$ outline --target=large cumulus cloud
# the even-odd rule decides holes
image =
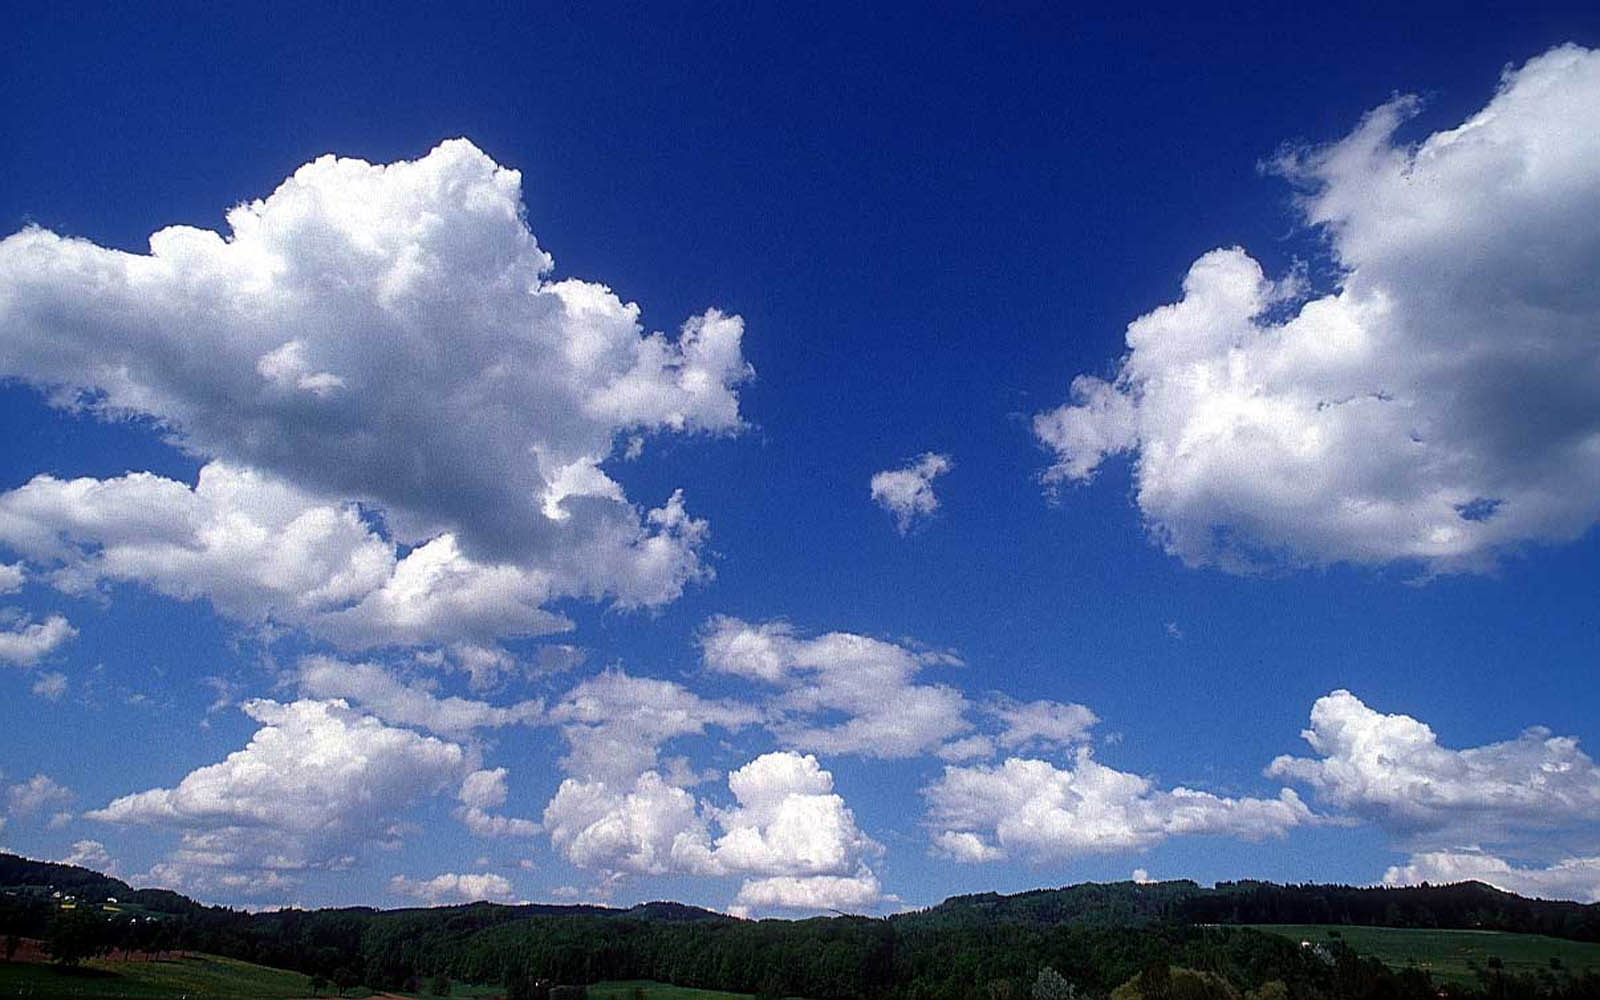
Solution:
[[[1264,566],[1409,561],[1433,573],[1482,569],[1519,545],[1572,539],[1600,518],[1600,228],[1600,53],[1565,45],[1506,73],[1491,103],[1457,127],[1405,146],[1393,137],[1418,104],[1402,97],[1374,111],[1342,142],[1284,155],[1279,167],[1304,187],[1303,216],[1326,236],[1342,277],[1338,291],[1294,305],[1298,282],[1272,280],[1242,248],[1216,250],[1198,259],[1184,280],[1182,299],[1137,319],[1127,329],[1127,352],[1111,381],[1083,375],[1073,381],[1069,403],[1035,417],[1034,431],[1056,458],[1044,477],[1051,484],[1086,482],[1113,453],[1132,453],[1138,504],[1159,543],[1188,564],[1247,570]]]
[[[472,770],[472,756],[460,745],[391,726],[350,709],[344,700],[303,700],[285,704],[263,699],[245,702],[241,709],[261,725],[247,745],[218,762],[195,769],[171,788],[155,788],[121,797],[85,815],[94,820],[179,831],[180,846],[145,879],[175,888],[249,895],[281,894],[294,886],[297,872],[353,865],[364,844],[391,842],[395,820],[416,803],[457,784]]]
[[[713,310],[687,320],[676,336],[645,332],[638,308],[599,283],[551,279],[552,260],[538,245],[523,215],[520,177],[462,139],[414,161],[380,165],[328,156],[305,165],[268,197],[230,210],[227,235],[181,226],[152,234],[149,254],[126,253],[32,227],[0,242],[0,373],[41,387],[57,405],[152,419],[181,447],[208,460],[213,480],[249,476],[284,499],[280,514],[237,494],[221,509],[204,509],[227,491],[154,480],[34,481],[31,521],[13,525],[2,540],[13,546],[68,522],[81,530],[72,539],[84,552],[196,546],[171,532],[240,518],[247,538],[316,546],[298,574],[326,568],[325,579],[255,579],[244,593],[210,586],[218,567],[125,560],[124,572],[170,592],[192,590],[259,617],[263,594],[320,605],[296,609],[301,617],[348,611],[332,631],[356,646],[412,641],[493,599],[501,618],[464,631],[549,631],[561,623],[528,609],[556,595],[611,597],[624,605],[660,604],[705,572],[695,553],[705,531],[675,496],[643,514],[602,469],[619,437],[663,432],[732,432],[742,427],[735,386],[751,373],[741,354],[742,322]],[[115,515],[86,526],[74,502],[116,493]],[[385,538],[353,522],[352,501],[381,511]],[[230,566],[227,582],[250,571]],[[219,555],[202,539],[200,556]]]
[[[866,862],[884,849],[859,829],[853,813],[834,789],[832,776],[813,756],[783,751],[761,755],[727,776],[735,804],[724,808],[699,799],[686,789],[673,786],[656,771],[646,771],[629,786],[571,779],[565,780],[543,815],[554,845],[575,865],[615,874],[745,875],[734,905],[741,911],[783,909],[874,908],[891,901]]]
[[[998,765],[947,766],[942,776],[922,790],[928,804],[926,823],[934,832],[933,849],[938,854],[960,862],[984,862],[1013,858],[1040,861],[1147,848],[1174,836],[1215,835],[1257,840],[1280,835],[1315,818],[1294,792],[1286,789],[1275,799],[1224,797],[1184,787],[1161,790],[1150,779],[1100,764],[1084,746],[1067,767],[1059,767],[1045,760],[1013,757]]]
[[[1457,750],[1441,745],[1432,727],[1408,715],[1378,712],[1347,691],[1338,690],[1318,699],[1311,710],[1310,727],[1302,733],[1316,757],[1279,756],[1267,767],[1268,776],[1304,783],[1328,804],[1375,821],[1416,843],[1444,845],[1515,840],[1527,847],[1527,834],[1577,829],[1592,832],[1600,821],[1600,767],[1581,750],[1575,738],[1554,735],[1542,728],[1525,729],[1516,739]]]
[[[807,636],[785,621],[754,623],[719,615],[708,621],[701,635],[702,659],[706,669],[760,683],[773,734],[786,746],[828,754],[848,754],[899,760],[933,752],[952,761],[993,755],[997,745],[1013,750],[1024,745],[1053,750],[1083,741],[1098,718],[1085,705],[1044,700],[1025,703],[997,694],[978,704],[952,685],[923,682],[918,676],[924,666],[959,666],[962,662],[953,655],[848,632]],[[974,714],[981,714],[997,732],[975,732]]]
[[[1447,884],[1471,880],[1484,882],[1506,891],[1537,898],[1568,899],[1591,903],[1600,902],[1600,857],[1567,858],[1547,866],[1522,866],[1480,850],[1451,850],[1414,853],[1404,865],[1392,866],[1385,871],[1381,882],[1386,885]]]

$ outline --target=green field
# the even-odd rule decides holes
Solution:
[[[0,997],[79,998],[102,1000],[113,998],[173,1000],[182,997],[227,997],[242,1000],[283,1000],[311,996],[306,975],[214,956],[195,955],[150,961],[139,959],[128,961],[94,960],[71,972],[43,963],[0,963]]]
[[[1521,973],[1552,969],[1551,961],[1554,957],[1565,971],[1577,974],[1592,970],[1600,973],[1600,944],[1577,942],[1537,935],[1467,930],[1440,930],[1329,925],[1252,925],[1255,929],[1301,941],[1324,943],[1330,941],[1330,930],[1338,933],[1344,943],[1359,953],[1370,955],[1397,969],[1413,965],[1431,973],[1436,980],[1467,984],[1477,983],[1476,968],[1486,968],[1491,956],[1500,958],[1506,971]]]
[[[193,955],[153,961],[95,960],[70,973],[40,962],[0,963],[0,998],[23,997],[98,1000],[177,1000],[181,998],[226,997],[235,1000],[294,1000],[311,997],[307,975],[210,955]],[[611,981],[588,986],[588,1000],[633,1000],[636,987],[644,992],[644,1000],[750,1000],[750,995],[688,988],[647,981]],[[451,1000],[463,1000],[504,994],[502,986],[452,983]],[[333,990],[324,990],[322,997],[333,997]],[[355,990],[351,995],[367,995],[367,990]],[[410,996],[429,997],[425,992]]]

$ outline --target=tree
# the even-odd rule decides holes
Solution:
[[[158,958],[165,953],[176,949],[178,942],[177,933],[170,924],[163,922],[157,926],[150,939],[149,947]]]
[[[77,966],[82,960],[102,954],[109,945],[109,928],[99,915],[85,905],[59,911],[50,926],[46,949],[56,964],[68,967]]]
[[[333,984],[341,995],[358,984],[358,976],[346,965],[335,971],[332,978]]]
[[[514,961],[507,964],[504,976],[507,1000],[548,1000],[549,992],[548,984],[544,980],[536,979],[531,973],[526,965],[519,961]]]
[[[9,962],[13,960],[20,945],[20,939],[19,935],[13,932],[6,935],[5,942],[5,953],[6,961]]]
[[[782,995],[780,983],[775,975],[768,975],[755,994],[755,1000],[781,1000]],[[641,1000],[641,998],[635,998],[635,1000]]]
[[[989,1000],[1021,1000],[1015,983],[1008,979],[994,979],[987,984],[987,991]]]
[[[1166,1000],[1171,994],[1171,969],[1166,961],[1157,959],[1147,964],[1141,971],[1138,978],[1138,990],[1144,1000]]]
[[[1032,1000],[1077,1000],[1078,988],[1050,966],[1044,966],[1040,970],[1032,987]]]
[[[1112,991],[1110,1000],[1155,1000],[1160,997],[1170,1000],[1241,1000],[1238,991],[1224,978],[1214,973],[1188,968],[1172,968],[1162,962],[1148,964],[1141,973],[1116,988]]]
[[[431,995],[438,997],[446,997],[450,995],[452,987],[451,981],[445,973],[439,971],[430,980],[428,990]]]
[[[309,980],[309,987],[312,993],[313,997],[319,997],[322,991],[328,987],[329,983],[328,979],[320,973],[312,975]]]

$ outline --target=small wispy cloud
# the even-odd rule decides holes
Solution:
[[[870,482],[871,497],[881,507],[892,514],[902,535],[908,533],[918,520],[932,516],[940,506],[932,487],[933,480],[954,468],[953,459],[947,454],[926,452],[907,466],[880,471],[872,476]]]

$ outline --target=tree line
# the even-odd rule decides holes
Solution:
[[[1084,885],[1019,894],[955,897],[931,909],[880,919],[845,916],[799,920],[740,920],[677,903],[632,908],[473,905],[387,911],[357,908],[249,913],[198,904],[172,893],[112,915],[85,904],[64,911],[48,890],[54,869],[31,868],[0,858],[0,934],[44,938],[61,961],[118,948],[127,953],[177,949],[208,952],[302,972],[323,982],[395,989],[430,980],[503,984],[509,997],[548,1000],[552,988],[609,980],[646,979],[773,998],[806,997],[815,1000],[1112,1000],[1379,1000],[1460,995],[1500,999],[1600,1000],[1600,977],[1560,970],[1521,976],[1486,968],[1475,989],[1437,984],[1417,969],[1393,970],[1330,939],[1311,948],[1231,923],[1331,923],[1500,929],[1594,940],[1599,907],[1528,900],[1475,884],[1397,889],[1231,883],[1208,889],[1193,883]],[[76,870],[72,887],[78,900],[134,897],[115,879],[96,884]]]

